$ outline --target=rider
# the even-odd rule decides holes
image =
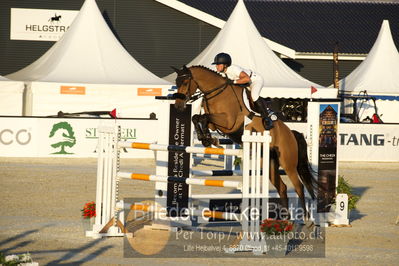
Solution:
[[[251,93],[252,100],[253,100],[255,105],[256,111],[260,113],[265,120],[265,125],[267,130],[271,129],[273,126],[272,122],[278,118],[275,114],[268,106],[270,102],[260,96],[261,90],[263,86],[263,78],[258,74],[250,70],[244,69],[236,65],[232,65],[232,60],[229,54],[225,53],[220,53],[215,56],[213,64],[215,64],[218,72],[222,72],[226,74],[229,79],[233,80],[233,83],[238,85],[247,84]]]

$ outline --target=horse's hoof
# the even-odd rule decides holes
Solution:
[[[218,148],[223,148],[220,144],[219,139],[215,137],[213,138],[212,139],[212,145],[216,146]]]
[[[201,141],[203,146],[206,147],[211,147],[212,143],[212,139],[204,139]]]

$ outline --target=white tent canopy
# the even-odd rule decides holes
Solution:
[[[22,115],[23,109],[23,102],[24,82],[12,81],[0,75],[0,115],[18,116]]]
[[[5,78],[5,77],[0,75],[0,81],[6,81],[10,79]]]
[[[212,63],[216,54],[223,52],[229,53],[232,57],[233,63],[261,74],[264,79],[264,88],[262,92],[262,97],[295,97],[306,98],[311,97],[311,86],[318,88],[318,92],[312,97],[336,97],[337,93],[336,89],[326,88],[307,80],[288,67],[270,48],[260,34],[252,21],[243,1],[239,0],[235,8],[223,28],[209,45],[193,60],[186,65],[202,65],[213,68]],[[164,78],[171,81],[174,80],[175,75],[172,74]],[[322,93],[328,92],[328,95]]]
[[[365,60],[354,70],[346,77],[340,81],[340,89],[342,92],[355,94],[366,90],[368,94],[375,95],[399,95],[399,54],[393,40],[388,20],[384,20],[381,27],[379,34],[373,46]]]
[[[79,13],[68,30],[59,41],[54,44],[44,55],[28,66],[6,77],[14,80],[33,81],[60,82],[101,84],[169,84],[169,83],[153,74],[142,66],[127,52],[116,38],[106,23],[99,9],[94,0],[86,0],[83,5]]]
[[[377,38],[373,46],[365,60],[354,70],[346,77],[340,81],[340,90],[342,94],[361,95],[367,94],[376,98],[377,111],[384,122],[399,123],[399,119],[396,112],[399,108],[399,54],[393,40],[388,20],[384,20]],[[358,101],[359,115],[360,120],[370,117],[375,113],[374,105],[370,99],[363,101]],[[350,112],[354,103],[346,101],[344,105],[346,112]]]

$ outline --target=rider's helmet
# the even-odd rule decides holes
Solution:
[[[230,66],[232,62],[232,60],[229,54],[225,53],[220,53],[215,56],[214,61],[212,64],[224,64],[228,66]]]

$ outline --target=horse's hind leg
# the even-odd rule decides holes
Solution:
[[[277,190],[279,194],[280,198],[280,203],[281,207],[279,213],[277,213],[276,218],[287,219],[291,218],[290,217],[288,207],[287,187],[282,180],[280,175],[279,172],[279,167],[278,160],[276,159],[271,159],[270,164],[270,180],[271,182]],[[278,210],[277,206],[275,206],[272,210],[276,211]],[[270,209],[271,204],[268,208]]]
[[[286,171],[286,173],[290,179],[300,200],[303,210],[304,218],[306,221],[309,217],[309,215],[306,209],[306,205],[304,191],[304,187],[299,178],[299,176],[296,168],[288,168],[284,170]]]

